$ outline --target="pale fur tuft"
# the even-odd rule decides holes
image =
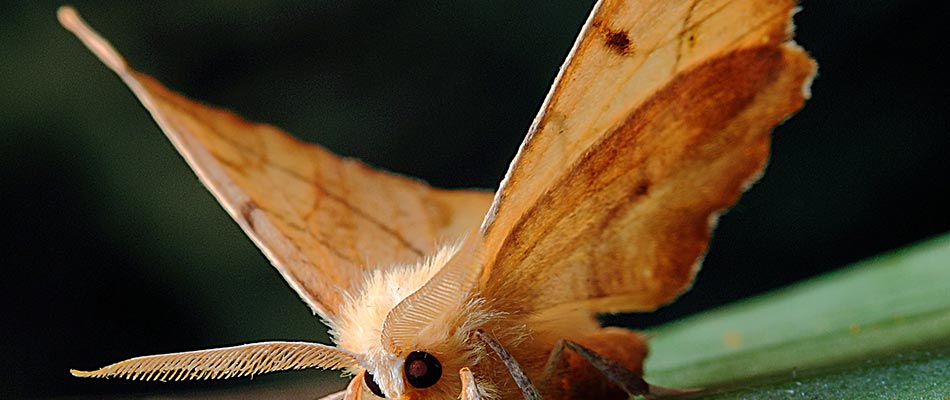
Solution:
[[[366,271],[362,282],[354,292],[347,294],[345,304],[334,321],[330,321],[331,337],[339,347],[356,354],[360,365],[348,371],[357,376],[363,368],[370,372],[389,397],[401,396],[407,389],[403,376],[403,365],[406,354],[393,354],[380,340],[384,323],[390,311],[408,296],[414,293],[432,279],[458,252],[460,245],[444,246],[434,255],[416,264]],[[491,326],[491,321],[505,318],[504,314],[490,310],[485,300],[470,294],[459,293],[459,308],[440,314],[426,326],[421,327],[410,351],[425,351],[437,357],[443,366],[443,375],[438,384],[423,390],[432,398],[457,399],[461,389],[460,369],[464,367],[476,368],[482,355],[486,354],[484,344],[472,338],[473,331]],[[475,379],[483,399],[497,398],[498,388],[489,378],[476,374]],[[513,332],[506,328],[505,332],[489,332],[493,334],[505,336],[509,343],[516,343],[526,336],[521,328]]]
[[[364,274],[362,282],[353,292],[345,293],[345,300],[337,318],[330,322],[330,335],[336,344],[357,354],[366,354],[379,345],[382,328],[389,311],[405,298],[423,286],[445,265],[458,250],[458,245],[442,247],[436,254],[413,265],[402,265],[389,268],[379,268],[368,271]]]

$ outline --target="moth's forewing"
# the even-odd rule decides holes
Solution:
[[[759,177],[767,161],[771,129],[802,106],[816,64],[790,40],[794,0],[715,1],[605,1],[592,13],[510,170],[482,227],[486,270],[480,281],[487,297],[501,300],[507,310],[532,313],[539,319],[559,317],[572,310],[584,316],[599,312],[646,311],[670,301],[691,285],[719,213],[733,204],[747,187]]]
[[[302,142],[273,126],[246,121],[230,112],[198,103],[169,90],[156,80],[132,69],[110,44],[84,24],[72,8],[64,7],[59,12],[60,21],[80,38],[103,62],[117,73],[140,100],[209,190],[314,311],[331,321],[341,307],[344,292],[352,290],[366,270],[413,263],[435,252],[439,245],[454,242],[481,221],[491,201],[491,193],[465,190],[452,191],[435,189],[420,181],[374,169],[358,161],[337,156],[317,145]]]

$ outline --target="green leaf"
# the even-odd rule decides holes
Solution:
[[[845,369],[819,370],[809,374],[797,373],[788,375],[779,380],[770,380],[753,384],[747,382],[731,387],[722,387],[685,396],[680,399],[695,398],[722,400],[733,399],[753,400],[760,399],[877,399],[885,400],[898,399],[923,399],[946,400],[950,394],[950,348],[926,351],[921,350],[887,355],[852,364]]]
[[[830,398],[863,398],[875,391],[916,388],[924,393],[941,393],[940,399],[950,395],[950,351],[912,351],[950,345],[950,235],[945,235],[783,289],[653,329],[650,355],[645,366],[647,380],[656,385],[672,387],[745,387],[741,398],[801,398],[794,394],[804,384],[846,390]],[[940,372],[939,386],[915,372],[915,367]]]

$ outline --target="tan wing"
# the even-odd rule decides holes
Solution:
[[[675,1],[607,1],[596,5],[510,169],[481,230],[485,241],[486,268],[479,283],[487,298],[501,298],[513,310],[530,311],[542,316],[566,311],[605,312],[649,310],[672,300],[689,286],[704,253],[717,215],[736,201],[741,192],[759,176],[767,160],[771,129],[801,107],[816,67],[806,53],[789,40],[795,1],[755,0]]]
[[[412,262],[435,251],[437,245],[456,240],[479,224],[492,200],[488,192],[436,190],[419,181],[375,170],[358,161],[339,157],[318,146],[301,142],[272,126],[247,122],[229,112],[199,104],[168,90],[152,78],[132,70],[108,43],[84,24],[72,8],[62,8],[59,14],[62,24],[72,31],[131,88],[202,181],[310,307],[325,318],[332,319],[341,302],[341,292],[351,286],[361,270]]]

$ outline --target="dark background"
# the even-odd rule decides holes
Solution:
[[[207,396],[277,387],[299,388],[287,396],[315,397],[317,372],[305,372],[212,384],[149,384],[71,379],[67,368],[92,368],[131,356],[220,346],[267,339],[327,340],[322,327],[197,180],[127,89],[54,19],[57,2],[5,2],[0,4],[0,193],[2,204],[3,257],[0,398],[25,397],[167,394],[201,390]],[[191,97],[230,108],[251,119],[269,122],[338,152],[445,187],[496,187],[591,6],[590,1],[381,4],[374,2],[263,2],[243,1],[118,3],[77,0],[73,5],[137,67]],[[692,291],[656,314],[607,317],[608,323],[645,327],[767,291],[950,230],[950,146],[946,49],[947,3],[922,1],[806,1],[797,17],[798,41],[821,63],[812,99],[800,113],[775,131],[774,154],[766,175],[721,222],[706,263]]]

